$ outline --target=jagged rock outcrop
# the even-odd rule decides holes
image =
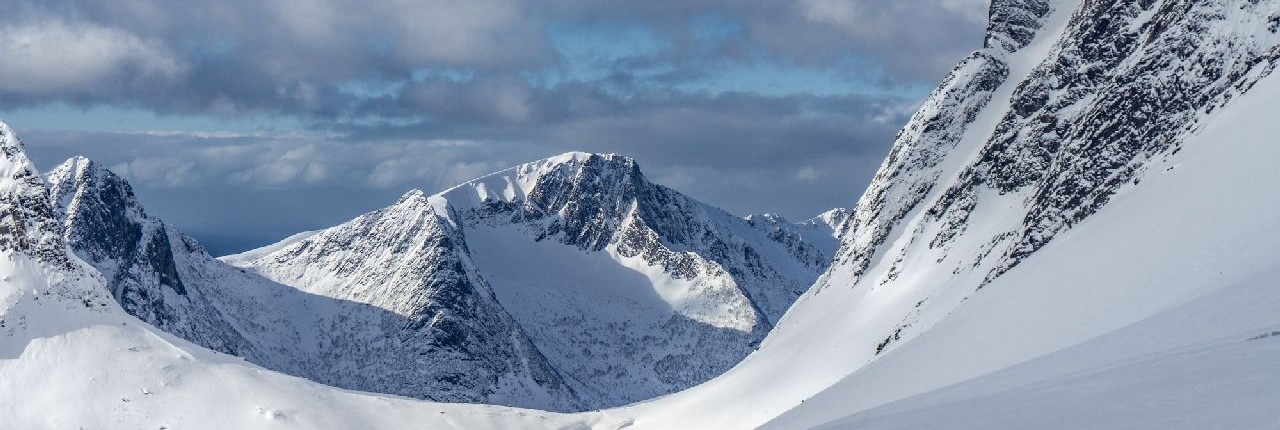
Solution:
[[[83,157],[76,157],[51,170],[46,176],[50,190],[49,198],[62,226],[62,236],[76,255],[99,270],[106,279],[114,297],[127,312],[162,329],[217,351],[249,357],[259,356],[253,345],[218,309],[210,295],[218,286],[203,282],[191,271],[198,265],[213,262],[196,242],[170,226],[148,215],[138,202],[129,184],[113,173]],[[204,261],[188,261],[204,256]]]
[[[1009,77],[1008,55],[1028,45],[1050,9],[1045,0],[997,0],[992,3],[985,47],[962,60],[932,93],[897,136],[894,146],[845,224],[840,227],[841,234],[847,234],[836,259],[849,265],[855,276],[861,275],[871,263],[878,247],[885,242],[895,228],[933,192],[951,166],[943,165],[944,160],[953,153],[979,115],[992,101],[995,92]]]
[[[927,273],[942,265],[955,278],[975,276],[977,281],[963,292],[913,294],[917,303],[873,348],[878,354],[922,327],[916,324],[941,295],[964,296],[1007,272],[1065,231],[1089,217],[1127,187],[1137,186],[1143,173],[1180,150],[1183,140],[1197,132],[1201,122],[1272,73],[1280,56],[1280,37],[1270,24],[1280,6],[1270,2],[1186,1],[1086,1],[997,1],[992,3],[986,46],[962,61],[934,92],[899,135],[893,149],[842,230],[844,239],[835,264],[817,290],[836,285],[891,285],[904,273]],[[934,311],[943,312],[959,303],[952,297]]]
[[[47,197],[47,190],[39,174],[26,156],[21,142],[8,125],[0,122],[0,272],[4,273],[0,281],[0,357],[18,353],[30,335],[29,330],[42,331],[42,320],[65,311],[85,311],[83,317],[92,318],[109,309],[111,302],[106,292],[101,289],[102,279],[96,270],[71,255],[63,239],[56,214]]]

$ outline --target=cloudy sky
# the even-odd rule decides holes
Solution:
[[[955,61],[980,45],[986,12],[984,0],[654,0],[646,1],[390,0],[189,0],[3,0],[0,44],[0,117],[20,132],[34,161],[45,171],[71,155],[87,155],[129,179],[148,208],[203,241],[216,255],[262,245],[296,231],[326,227],[387,204],[412,187],[432,192],[508,166],[573,150],[622,153],[636,158],[651,179],[736,213],[773,212],[798,220],[855,201],[913,109]]]

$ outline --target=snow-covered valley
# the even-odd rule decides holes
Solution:
[[[0,414],[17,428],[588,428],[597,429],[774,428],[1273,428],[1280,425],[1280,239],[1277,103],[1280,99],[1280,3],[1263,0],[994,0],[986,46],[961,62],[904,128],[871,186],[853,209],[794,224],[772,216],[737,217],[648,181],[633,161],[623,156],[573,153],[514,167],[433,195],[412,190],[393,205],[325,230],[303,233],[263,249],[216,259],[124,197],[127,185],[74,159],[41,181],[10,129],[1,128],[0,264]],[[137,231],[103,240],[94,232]]]

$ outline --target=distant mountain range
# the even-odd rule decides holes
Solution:
[[[102,272],[113,295],[130,314],[202,346],[243,357],[262,366],[340,387],[444,401],[490,403],[569,411],[620,405],[676,391],[719,375],[751,351],[788,307],[825,268],[835,247],[832,225],[841,221],[839,210],[796,225],[772,215],[737,217],[648,181],[633,160],[621,156],[573,153],[504,170],[431,197],[414,189],[392,205],[329,229],[295,235],[275,245],[218,260],[211,257],[194,240],[146,212],[125,180],[90,160],[75,157],[47,174],[52,199],[72,251]]]

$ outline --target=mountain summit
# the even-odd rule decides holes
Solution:
[[[726,370],[753,349],[806,286],[824,270],[831,254],[832,232],[777,221],[759,222],[735,216],[648,181],[633,159],[616,155],[570,153],[506,169],[430,196],[414,189],[389,207],[265,252],[226,257],[275,281],[312,293],[372,305],[443,327],[489,327],[476,319],[486,314],[508,313],[587,407],[618,405],[667,393],[704,381]],[[441,303],[490,303],[496,309],[455,315],[440,310]],[[473,296],[457,296],[438,287],[442,279],[464,280],[477,291]],[[473,348],[471,339],[458,332],[454,346],[462,351]],[[810,242],[804,235],[823,236]]]

